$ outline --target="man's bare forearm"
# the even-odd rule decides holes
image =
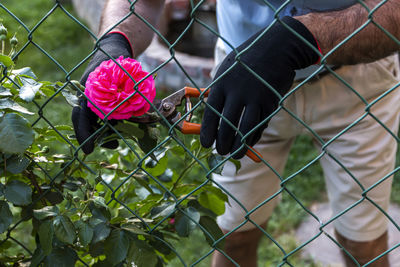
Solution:
[[[370,62],[389,55],[396,51],[400,51],[400,46],[375,25],[372,23],[374,22],[380,25],[396,38],[400,41],[400,0],[388,0],[373,13],[371,22],[364,28],[332,53],[327,59],[327,63],[340,65],[361,63],[362,62]],[[313,33],[319,44],[323,54],[327,54],[337,45],[349,36],[368,21],[368,11],[360,4],[356,4],[344,10],[329,12],[316,12],[295,18],[299,20]],[[381,3],[381,0],[365,0],[364,2],[371,10]]]
[[[154,33],[136,14],[140,15],[142,17],[148,22],[155,27],[158,23],[164,4],[164,0],[140,0],[134,3],[134,13],[124,20],[122,23],[118,24],[124,17],[130,13],[130,3],[135,1],[121,0],[108,0],[105,6],[100,25],[99,37],[112,28],[112,31],[120,31],[126,34],[132,44],[133,48],[134,57],[138,56],[145,50],[152,40]]]

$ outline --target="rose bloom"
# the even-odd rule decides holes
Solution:
[[[152,76],[150,76],[137,85],[137,90],[141,92],[148,100],[144,99],[135,89],[135,83],[112,59],[101,63],[94,71],[90,73],[86,82],[85,94],[96,106],[88,101],[88,107],[103,120],[105,116],[100,112],[102,111],[107,114],[123,101],[128,98],[130,98],[109,115],[107,119],[127,119],[133,116],[140,116],[149,110],[150,106],[148,101],[152,102],[155,98],[156,92],[154,80]],[[131,58],[123,58],[122,56],[115,60],[131,75],[137,83],[149,73],[143,71],[139,62]]]

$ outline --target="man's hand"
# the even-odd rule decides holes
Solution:
[[[238,52],[248,49],[236,60],[236,54],[233,50],[224,60],[218,70],[215,79],[216,83],[211,89],[208,99],[203,119],[200,140],[203,147],[210,147],[216,140],[216,148],[218,153],[223,155],[236,152],[242,145],[242,137],[253,129],[256,129],[246,139],[246,144],[253,146],[261,137],[262,132],[266,128],[267,123],[260,124],[278,107],[279,98],[269,87],[273,88],[282,96],[289,90],[293,82],[296,69],[301,69],[316,63],[319,59],[317,42],[307,28],[300,22],[290,17],[286,17],[281,20],[288,26],[279,23],[275,23],[259,40],[252,44],[260,34],[259,32],[237,48]],[[244,147],[232,157],[237,158],[243,157],[248,147]],[[286,28],[287,26],[296,32],[306,40],[308,44]],[[227,120],[241,132],[240,135],[226,120]],[[259,77],[251,73],[249,69],[255,72]],[[219,116],[210,106],[223,116]]]
[[[98,43],[98,49],[95,53],[92,59],[88,65],[80,81],[82,85],[85,85],[87,79],[90,73],[96,69],[103,61],[108,60],[112,57],[114,59],[120,56],[127,57],[132,57],[132,50],[129,42],[121,33],[110,33],[102,38]],[[82,149],[85,154],[90,154],[94,149],[94,144],[95,136],[89,139],[88,139],[100,126],[99,122],[100,118],[92,111],[88,107],[86,98],[82,96],[79,107],[74,107],[72,113],[72,120],[75,132],[75,134],[79,144],[83,143]],[[102,145],[104,147],[112,149],[118,147],[118,141],[114,140]]]

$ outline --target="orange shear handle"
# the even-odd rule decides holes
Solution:
[[[181,132],[184,134],[200,134],[201,124],[191,123],[192,122],[183,121],[182,123]],[[257,163],[261,162],[262,157],[255,149],[251,147],[251,149],[248,149],[246,153],[246,157],[247,156],[255,162]]]
[[[201,93],[205,91],[204,96],[207,97],[209,93],[210,90],[206,90],[205,88],[200,88],[200,90],[196,88],[190,87],[184,87],[185,91],[185,96],[188,97],[198,97],[202,94]]]

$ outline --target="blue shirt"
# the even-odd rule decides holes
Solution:
[[[219,31],[222,37],[230,43],[233,47],[237,47],[255,33],[263,28],[267,27],[274,19],[275,13],[286,1],[280,0],[217,0],[217,19]],[[338,10],[346,8],[356,3],[358,0],[292,0],[289,4],[283,7],[278,14],[279,17],[288,16],[297,16],[306,14],[315,11],[321,11]],[[231,50],[229,45],[225,44],[225,49],[228,54]]]

